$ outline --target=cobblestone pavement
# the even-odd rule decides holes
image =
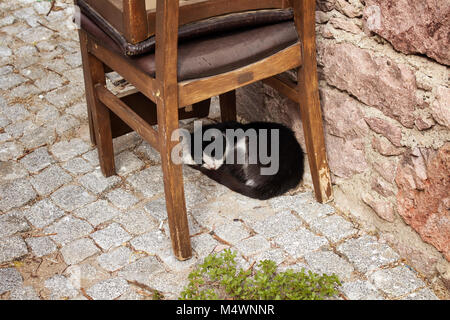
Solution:
[[[195,257],[188,261],[178,262],[171,254],[159,155],[134,133],[114,140],[118,175],[105,179],[99,170],[96,150],[89,143],[85,98],[77,34],[70,23],[71,6],[59,1],[54,11],[46,16],[50,5],[48,1],[19,0],[0,2],[0,299],[151,299],[150,289],[160,290],[167,299],[176,298],[186,283],[189,271],[207,255],[229,247],[237,251],[242,265],[250,266],[254,261],[269,258],[277,262],[281,269],[302,267],[318,272],[335,273],[344,281],[339,298],[358,299],[438,299],[430,286],[391,248],[376,237],[361,231],[351,217],[338,213],[332,206],[317,204],[309,191],[265,201],[257,201],[235,194],[187,167],[184,171],[187,203]],[[120,82],[111,74],[109,84]]]

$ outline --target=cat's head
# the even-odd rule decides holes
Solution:
[[[200,166],[206,169],[211,170],[216,170],[220,168],[225,162],[226,152],[226,143],[225,134],[218,137],[214,137],[209,141],[201,141],[201,148],[196,149],[195,145],[196,141],[193,133],[189,142],[190,144],[183,153],[183,163],[188,165],[195,166]],[[223,139],[223,147],[221,152],[216,148],[212,148],[217,138]],[[196,155],[196,153],[200,153],[202,155]]]
[[[201,131],[201,136],[198,131],[197,134],[192,133],[189,141],[190,145],[184,150],[188,150],[191,152],[183,152],[183,160],[185,164],[202,167],[209,170],[217,170],[232,159],[237,163],[241,164],[245,164],[247,160],[248,148],[249,141],[247,136],[237,138],[233,136],[230,139],[224,132],[214,128],[209,128],[205,132]],[[237,161],[238,156],[245,158],[243,160]]]

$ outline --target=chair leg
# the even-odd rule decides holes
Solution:
[[[173,147],[178,143],[171,140],[172,133],[178,128],[178,105],[169,105],[178,103],[173,99],[164,99],[164,96],[162,102],[158,103],[158,129],[160,150],[164,180],[165,195],[172,245],[175,257],[182,261],[191,258],[192,253],[184,192],[182,165],[174,164],[171,159],[171,154]]]
[[[322,122],[322,117],[319,98],[317,70],[316,50],[315,9],[315,0],[295,0],[290,1],[294,8],[296,27],[299,35],[302,40],[302,51],[303,61],[302,65],[298,70],[298,95],[305,138],[311,173],[315,191],[316,199],[323,203],[332,200],[332,192],[330,175],[326,155]]]
[[[91,140],[93,144],[97,144],[100,165],[103,175],[107,177],[111,176],[115,174],[115,167],[113,145],[110,116],[110,111],[104,104],[100,102],[95,93],[95,84],[106,84],[104,66],[102,62],[88,52],[87,47],[88,40],[86,34],[80,30],[80,38],[84,76],[85,80],[86,95],[88,108],[89,121],[91,136]]]
[[[91,76],[89,70],[87,66],[88,56],[87,44],[88,40],[85,32],[79,29],[79,36],[83,66],[83,70],[85,82],[85,88],[87,104],[88,121],[91,141],[92,145],[96,145],[96,141],[95,132],[93,124],[91,106],[92,104],[93,88]]]
[[[223,94],[219,96],[220,101],[221,117],[222,122],[232,121],[236,121],[237,117],[236,106],[236,91],[234,90]]]
[[[327,159],[324,138],[324,134],[322,121],[322,116],[320,104],[316,68],[309,68],[315,61],[309,63],[305,61],[304,65],[298,71],[298,87],[301,116],[303,126],[306,145],[309,162],[316,198],[318,202],[325,203],[332,200],[332,191],[330,174]]]

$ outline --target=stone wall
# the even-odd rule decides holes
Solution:
[[[417,268],[427,277],[450,286],[450,97],[449,78],[450,52],[450,1],[443,0],[318,0],[316,12],[320,92],[325,128],[327,152],[333,181],[336,204],[342,210],[352,212],[364,227],[376,233],[393,245]],[[293,127],[302,143],[302,126],[297,106],[267,86],[258,83],[239,91],[239,115],[246,120],[270,120],[282,122]]]

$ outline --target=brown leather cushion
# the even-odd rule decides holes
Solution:
[[[205,77],[227,72],[258,61],[299,42],[298,35],[293,21],[289,21],[271,25],[220,34],[214,37],[205,37],[180,43],[178,51],[178,80],[181,81]],[[100,44],[120,54],[131,63],[137,66],[154,78],[155,72],[155,54],[151,53],[135,57],[126,56],[118,45],[104,32],[86,16],[81,15],[81,27]]]

